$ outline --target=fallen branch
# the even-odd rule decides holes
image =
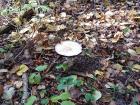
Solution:
[[[23,82],[23,93],[21,103],[23,103],[23,105],[28,97],[28,81],[27,74],[25,72],[22,76]]]
[[[25,49],[27,47],[27,43],[20,52],[16,55],[14,59],[16,60],[22,53]]]

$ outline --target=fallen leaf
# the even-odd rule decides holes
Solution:
[[[115,14],[113,12],[109,10],[109,12],[108,10],[105,14],[106,18],[110,18]]]
[[[16,87],[17,88],[19,89],[19,87],[20,89],[23,84],[23,81],[15,81],[14,84]]]
[[[136,91],[136,89],[132,86],[129,84],[129,86],[128,84],[126,88],[130,91]]]
[[[130,55],[135,56],[137,55],[136,51],[132,49],[128,49],[127,51]]]
[[[102,93],[99,91],[95,90],[94,94],[92,95],[94,95],[94,99],[95,101],[99,100],[102,96]]]
[[[43,71],[47,69],[48,67],[48,65],[42,65],[38,66],[34,69],[37,71]]]
[[[23,65],[20,65],[18,71],[17,70],[17,75],[20,76],[24,73],[29,69],[25,64],[21,64]]]
[[[140,65],[138,64],[134,64],[132,67],[132,71],[139,72],[140,72]]]
[[[65,18],[67,16],[66,12],[62,12],[61,14],[60,12],[60,17]]]
[[[31,28],[29,25],[28,27],[26,27],[19,31],[20,34],[23,34],[32,29]]]
[[[140,47],[136,47],[135,50],[136,48],[136,53],[139,54],[140,54]]]
[[[136,22],[140,22],[140,16],[137,16],[133,17],[133,20]]]
[[[120,70],[124,69],[123,68],[123,66],[117,63],[118,64],[114,64],[113,67],[113,69]]]
[[[105,73],[99,70],[96,70],[94,74],[96,75],[103,76],[104,74]]]
[[[2,98],[6,100],[11,100],[13,96],[15,93],[15,88],[9,85],[5,85],[7,86],[4,86],[4,90]]]
[[[85,95],[85,99],[88,101],[95,101],[99,100],[102,96],[102,93],[100,91],[96,90],[92,93],[94,94],[90,93],[86,93]]]
[[[110,102],[112,99],[112,95],[110,93],[106,93],[106,94],[102,96],[101,101],[104,102]]]
[[[114,85],[116,84],[109,82],[106,84],[105,83],[105,87],[108,89],[116,86]]]
[[[31,96],[27,99],[27,103],[23,104],[26,105],[33,105],[34,103],[37,99],[37,97],[35,96]]]
[[[63,102],[59,105],[74,105],[76,104],[71,101],[61,101]]]
[[[123,32],[117,32],[117,34],[116,32],[114,36],[111,40],[111,42],[114,43],[118,42],[120,39],[124,37],[123,34]]]
[[[60,100],[62,100],[63,101],[71,98],[69,92],[64,92],[59,95],[57,96],[52,96],[51,99],[52,102],[56,102]]]
[[[19,66],[18,65],[14,65],[12,69],[10,71],[11,75],[12,74],[16,73],[19,69]]]
[[[13,18],[14,23],[16,23],[16,25],[21,25],[22,24],[21,17],[17,17]]]
[[[0,48],[0,53],[3,53],[7,51],[3,48]]]

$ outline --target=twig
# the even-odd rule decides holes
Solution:
[[[133,74],[129,76],[125,82],[125,85],[127,85],[128,81],[134,76],[134,72]]]
[[[23,105],[28,97],[28,81],[27,74],[25,72],[22,76],[23,82],[23,93],[21,103],[23,103]]]
[[[54,65],[56,62],[61,56],[58,56],[49,66],[45,72],[48,73]]]
[[[27,43],[22,50],[18,53],[19,54],[15,56],[14,59],[15,59],[19,56],[20,56],[27,46]]]

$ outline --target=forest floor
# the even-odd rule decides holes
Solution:
[[[91,3],[80,3],[82,2],[69,3],[49,2],[46,7],[43,5],[36,5],[34,8],[24,11],[21,10],[17,12],[6,15],[1,15],[0,18],[0,104],[3,105],[53,105],[57,104],[64,105],[140,105],[140,8],[138,2],[133,2],[109,4],[98,3],[94,5]],[[55,45],[66,40],[71,40],[80,43],[82,46],[82,52],[78,55],[70,57],[59,55],[55,50]],[[15,3],[15,6],[19,7],[19,3]],[[35,9],[39,6],[42,10]],[[30,5],[26,5],[27,8]]]

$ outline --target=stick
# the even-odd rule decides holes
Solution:
[[[47,70],[44,72],[48,73],[54,65],[56,62],[61,56],[58,56],[49,66]]]
[[[27,46],[26,44],[23,49],[17,54],[19,55],[16,55],[14,59],[16,60],[18,56],[19,57],[20,56]]]
[[[25,72],[22,76],[23,82],[23,94],[21,102],[22,103],[24,104],[26,100],[28,97],[28,81],[27,74]]]

